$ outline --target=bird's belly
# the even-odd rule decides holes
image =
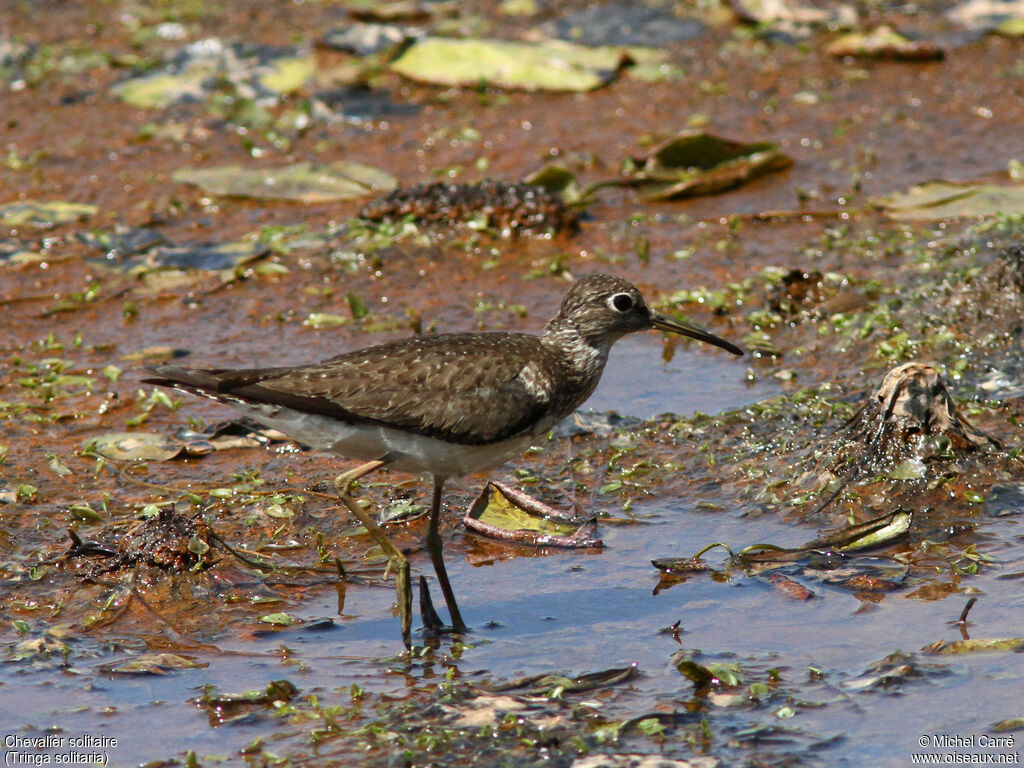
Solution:
[[[416,473],[425,472],[436,476],[451,477],[481,472],[494,468],[519,455],[531,445],[530,437],[522,437],[484,445],[467,445],[450,443],[433,438],[389,429],[385,427],[377,427],[380,433],[381,444],[386,447],[386,452],[389,457],[389,465],[398,470]],[[345,454],[345,450],[338,450],[339,453]]]
[[[349,458],[368,461],[387,457],[389,467],[402,471],[451,477],[480,472],[497,466],[525,451],[532,443],[533,435],[524,435],[500,442],[480,445],[450,443],[436,438],[376,424],[347,423],[325,416],[295,411],[277,406],[247,404],[245,411],[256,420],[275,428],[312,448],[332,452]]]

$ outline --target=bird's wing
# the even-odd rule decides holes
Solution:
[[[167,365],[150,368],[160,377],[145,380],[149,383],[173,386],[207,396],[273,404],[353,421],[382,423],[460,444],[484,444],[501,441],[521,433],[546,416],[551,409],[551,377],[537,353],[537,337],[513,334],[460,334],[454,337],[419,337],[347,353],[316,364],[290,368],[235,370],[184,369]]]

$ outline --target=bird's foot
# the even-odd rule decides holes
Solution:
[[[425,633],[431,637],[443,634],[462,634],[470,631],[461,620],[450,625],[444,624],[434,607],[426,578],[421,575],[419,579],[420,593],[420,611]]]

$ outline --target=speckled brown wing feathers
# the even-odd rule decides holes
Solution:
[[[147,383],[176,386],[196,393],[278,405],[352,421],[384,423],[421,434],[463,444],[484,444],[504,440],[522,432],[544,417],[553,404],[544,391],[550,380],[537,337],[522,334],[459,334],[455,345],[452,336],[413,338],[344,354],[317,364],[292,368],[236,370],[198,370],[163,365],[149,368],[161,378],[146,379]],[[526,360],[532,368],[529,382],[520,376]],[[483,356],[487,366],[468,363]],[[502,354],[494,355],[495,346],[501,347]]]

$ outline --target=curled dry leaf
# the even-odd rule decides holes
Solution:
[[[644,157],[628,163],[624,173],[631,184],[644,187],[644,196],[650,200],[665,200],[718,193],[734,188],[762,175],[787,168],[792,165],[793,160],[767,141],[747,144],[724,139],[702,132],[688,132],[681,133],[657,146]]]
[[[594,537],[596,533],[596,522],[592,519],[581,522],[509,486],[491,481],[483,490],[463,520],[466,527],[475,532],[504,541],[544,547],[587,548],[603,546],[602,540]]]

